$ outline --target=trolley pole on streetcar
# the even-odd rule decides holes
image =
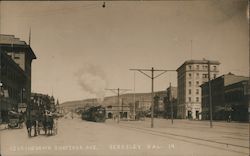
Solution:
[[[124,91],[121,93],[127,92],[125,91],[129,91],[132,89],[122,89],[119,88],[115,89],[106,89],[104,90],[109,90],[115,93],[116,95],[117,93],[117,108],[118,116],[117,123],[119,123],[120,119],[120,93],[121,95],[120,91]]]
[[[146,76],[151,79],[151,128],[155,127],[154,126],[154,79],[158,77],[167,72],[172,72],[170,71],[174,72],[172,71],[176,72],[176,70],[162,70],[154,69],[153,67],[150,69],[129,69],[133,71],[138,71]],[[160,72],[161,72],[161,73],[155,76],[154,77],[154,72],[157,72],[155,71]],[[145,72],[147,71],[151,71],[151,76],[146,73]]]

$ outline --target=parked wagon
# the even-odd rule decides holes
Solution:
[[[8,124],[8,128],[22,128],[23,126],[24,119],[22,114],[17,112],[11,111],[9,111],[8,114],[9,121]]]

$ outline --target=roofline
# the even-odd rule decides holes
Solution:
[[[224,74],[214,79],[209,80],[211,81],[211,82],[216,80],[220,78],[222,78],[229,75],[232,75],[236,77],[242,77],[250,79],[250,77],[239,75],[231,74],[233,73],[227,73],[229,74]],[[200,85],[200,87],[208,83],[208,81]],[[245,81],[250,81],[248,80],[242,80],[238,82]],[[236,83],[238,83],[237,81]]]
[[[12,47],[16,47],[27,48],[29,51],[32,57],[32,59],[37,59],[37,58],[34,52],[30,46],[31,45],[24,44],[26,45],[14,44],[6,44],[0,43],[0,47],[3,46]]]
[[[177,71],[185,65],[192,64],[207,64],[208,62],[208,61],[212,64],[214,65],[218,65],[221,63],[219,61],[215,60],[207,60],[203,59],[204,60],[187,60],[179,67],[178,67],[176,71]]]

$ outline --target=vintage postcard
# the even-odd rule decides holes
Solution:
[[[250,110],[249,101],[249,0],[131,0],[85,1],[42,1],[0,1],[0,156],[153,156],[249,156],[249,114]]]

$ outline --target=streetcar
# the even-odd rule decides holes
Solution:
[[[105,107],[101,106],[92,106],[88,108],[87,108],[83,111],[81,115],[83,121],[84,120],[96,122],[105,122],[106,118],[106,112]]]

